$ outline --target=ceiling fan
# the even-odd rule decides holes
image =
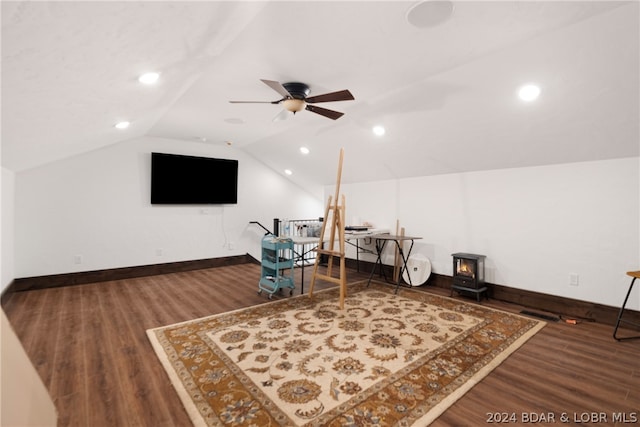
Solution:
[[[282,104],[285,110],[294,113],[298,112],[304,109],[321,115],[334,120],[340,118],[344,113],[316,106],[315,103],[351,100],[355,99],[349,90],[344,90],[308,97],[310,91],[309,86],[303,83],[291,82],[282,84],[276,81],[262,79],[260,80],[280,94],[282,98],[275,101],[228,101],[232,103],[259,103]]]

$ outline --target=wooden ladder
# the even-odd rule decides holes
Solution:
[[[341,148],[338,168],[336,189],[334,199],[330,196],[326,207],[324,219],[319,239],[319,245],[316,251],[316,258],[310,284],[309,297],[313,297],[313,291],[316,279],[320,279],[340,285],[340,309],[344,309],[344,302],[346,295],[346,274],[345,251],[345,196],[343,195],[339,198],[341,176],[344,153],[344,149]],[[326,274],[322,274],[317,271],[323,254],[328,257],[327,262],[328,262]],[[339,276],[335,278],[333,271],[334,257],[339,257]],[[325,235],[330,221],[328,245],[324,247]],[[342,203],[337,203],[339,199]],[[335,247],[338,242],[338,248]]]

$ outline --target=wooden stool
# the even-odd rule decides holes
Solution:
[[[636,279],[640,278],[640,271],[632,271],[625,273],[633,278],[632,279],[630,286],[619,313],[614,331],[613,336],[616,340],[620,341],[624,340],[640,338],[640,335],[636,336],[624,337],[617,337],[617,333],[620,323],[625,323],[630,324],[634,326],[640,327],[640,324],[626,320],[622,320],[624,310],[630,295],[633,288],[634,283]]]

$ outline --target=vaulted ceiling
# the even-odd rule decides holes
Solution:
[[[409,2],[393,1],[70,2],[2,2],[2,167],[18,172],[63,158],[147,135],[221,146],[231,143],[231,150],[242,150],[279,172],[293,170],[290,178],[302,185],[333,184],[340,147],[345,149],[344,183],[439,174],[639,156],[640,40],[638,1],[441,1]],[[334,121],[306,110],[274,122],[283,106],[267,104],[231,104],[230,100],[275,101],[281,97],[259,79],[308,83],[312,96],[349,88],[356,100],[320,104],[346,114]],[[516,97],[519,85],[535,81],[542,90],[537,101],[526,103]],[[136,77],[151,69],[161,73],[155,86],[140,85]],[[132,122],[126,131],[113,128],[121,119]],[[374,124],[386,127],[383,137],[372,134]],[[302,156],[299,147],[306,146],[311,152]]]

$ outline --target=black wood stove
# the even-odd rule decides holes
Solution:
[[[486,297],[487,288],[485,284],[484,273],[485,256],[481,255],[466,253],[452,253],[453,261],[453,280],[451,296],[455,290],[461,293],[470,293],[475,294],[478,302],[480,301],[480,296],[483,291]]]

